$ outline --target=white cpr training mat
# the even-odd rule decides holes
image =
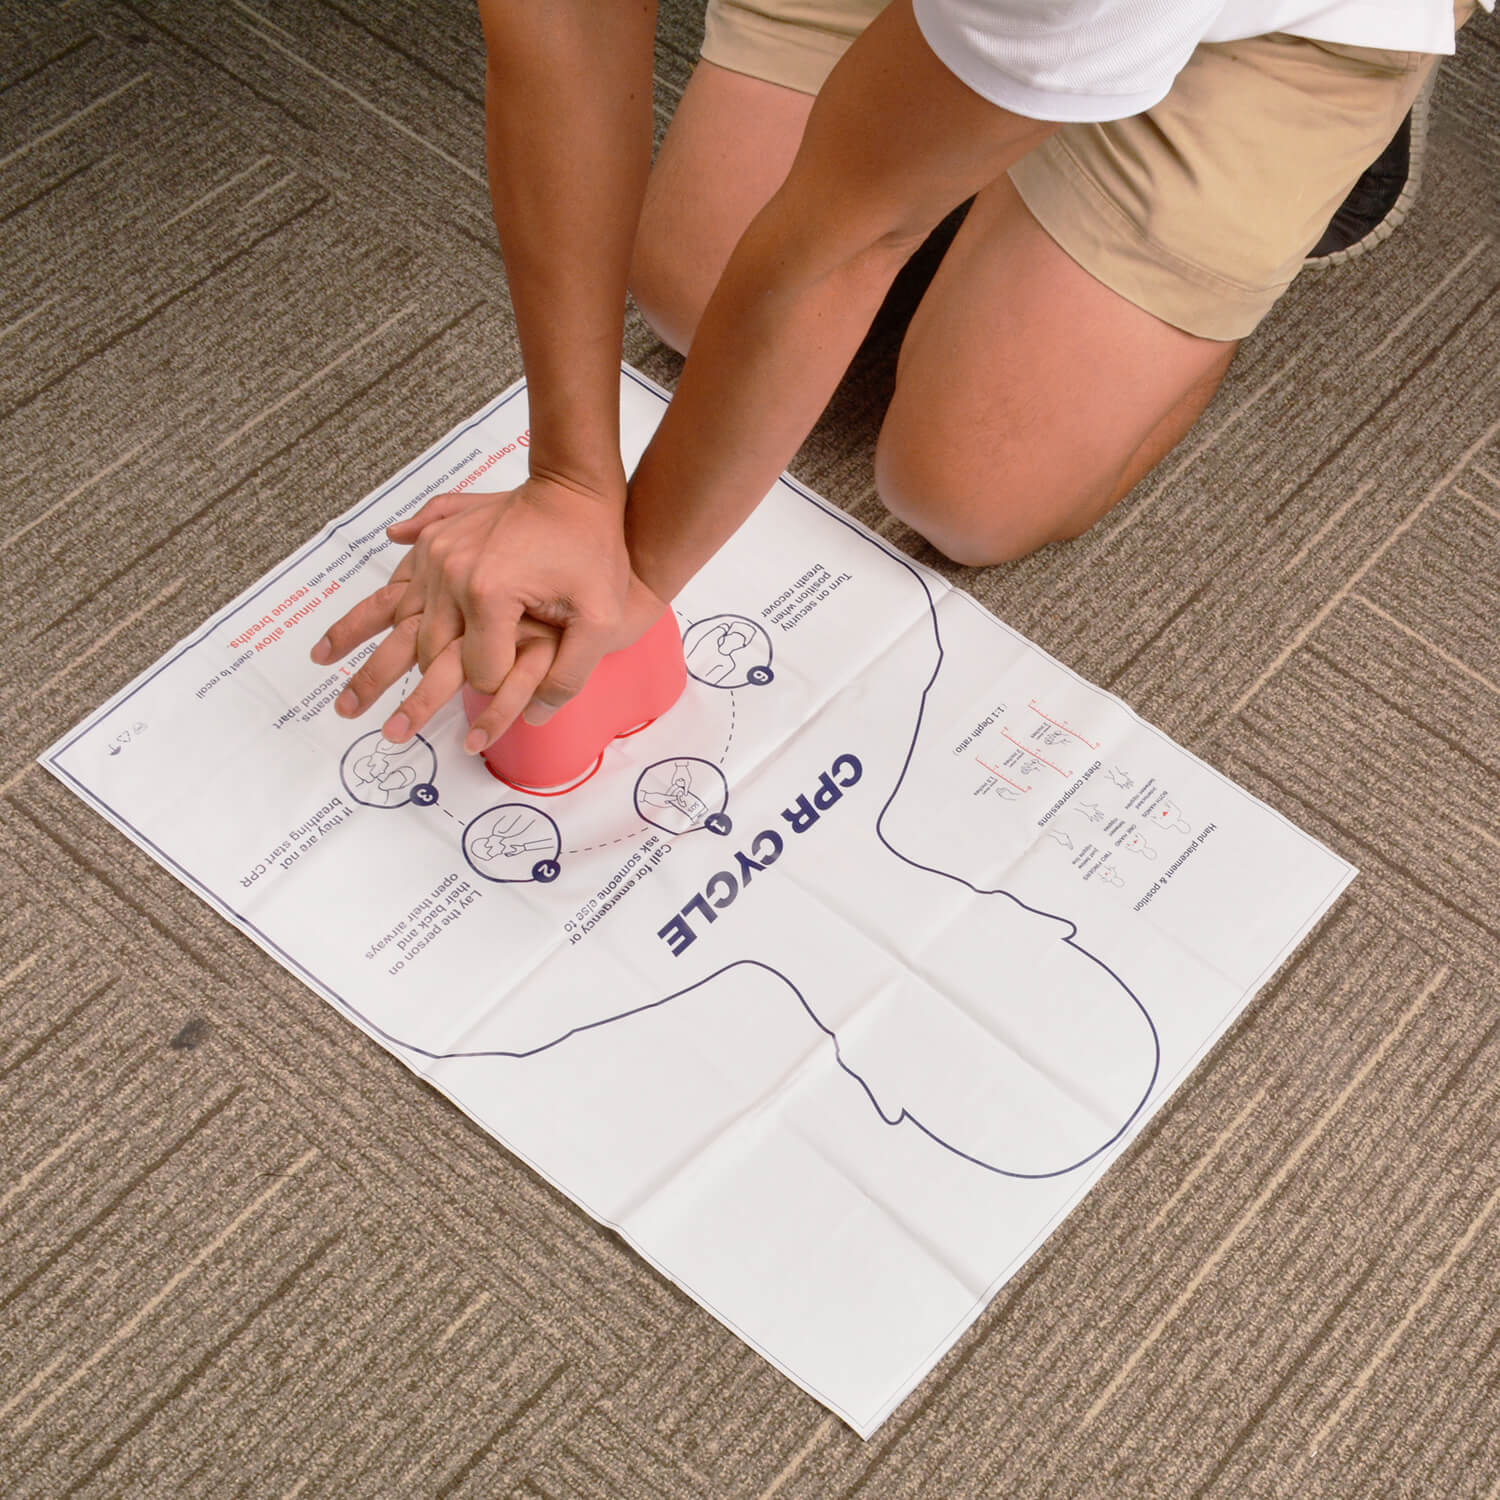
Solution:
[[[691,676],[682,702],[653,726],[611,745],[596,776],[560,797],[513,791],[460,751],[466,725],[455,701],[406,747],[385,743],[377,727],[399,694],[353,725],[330,707],[354,665],[315,667],[307,651],[336,616],[386,580],[399,558],[383,528],[444,488],[507,489],[526,474],[527,393],[517,384],[240,596],[48,751],[42,763],[264,948],[861,1434],[870,1436],[1079,1199],[1353,878],[1352,866],[858,524],[786,478],[675,602]],[[665,409],[665,395],[628,369],[621,374],[625,458],[633,467]]]

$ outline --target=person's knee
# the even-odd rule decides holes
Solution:
[[[714,285],[698,265],[690,247],[674,232],[665,212],[653,205],[649,196],[640,221],[630,271],[629,290],[643,318],[662,341],[685,355]]]
[[[1077,538],[1099,511],[1098,497],[1064,473],[1050,474],[1035,454],[1016,447],[984,443],[982,453],[964,444],[963,435],[945,431],[941,425],[917,420],[894,403],[877,441],[875,468],[877,491],[887,509],[952,561],[963,566],[982,567],[1017,560],[1052,542]]]

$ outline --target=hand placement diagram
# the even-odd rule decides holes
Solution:
[[[771,640],[763,626],[746,615],[722,614],[701,619],[689,625],[684,633],[683,648],[688,672],[694,680],[708,686],[727,689],[749,686],[765,686],[773,679]]]
[[[695,643],[689,662],[690,672],[701,681],[710,684],[720,683],[736,672],[736,657],[752,643],[755,633],[751,626],[737,622],[719,622]]]
[[[361,736],[347,751],[339,768],[345,791],[364,806],[389,809],[405,806],[412,801],[417,788],[431,783],[436,772],[436,756],[429,742],[419,736],[401,745],[388,742],[378,732]]]

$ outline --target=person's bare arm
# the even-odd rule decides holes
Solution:
[[[619,372],[626,285],[651,156],[655,0],[479,0],[487,52],[486,97],[487,161],[491,197],[527,374],[532,427],[531,472],[603,495],[624,489],[619,444]]]
[[[354,678],[338,711],[359,714],[415,663],[424,669],[423,681],[387,722],[389,737],[403,740],[455,693],[464,680],[497,697],[477,728],[491,739],[537,694],[539,716],[577,691],[618,629],[632,586],[623,534],[625,483],[619,444],[619,370],[627,277],[650,160],[655,0],[548,0],[479,0],[487,52],[486,141],[491,197],[528,379],[531,477],[514,492],[440,496],[391,531],[393,541],[415,545],[390,584],[337,622],[315,655],[329,661],[390,626],[391,634]],[[561,630],[554,655],[545,633],[517,642],[517,626],[523,614]]]
[[[676,395],[631,482],[626,528],[635,572],[658,594],[669,599],[735,530],[774,482],[827,403],[902,263],[945,214],[987,184],[1057,127],[995,107],[957,80],[929,49],[912,16],[910,0],[894,0],[848,51],[819,94],[788,179],[743,235],[698,326]]]

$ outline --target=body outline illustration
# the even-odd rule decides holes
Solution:
[[[934,651],[933,667],[921,691],[914,726],[899,772],[874,821],[875,837],[893,857],[914,870],[957,883],[977,896],[1002,896],[1024,913],[1059,925],[1058,941],[1096,965],[1122,992],[1146,1026],[1151,1046],[1150,1076],[1122,1120],[1105,1139],[1079,1158],[1055,1169],[1031,1172],[1005,1167],[980,1156],[949,1139],[904,1105],[891,1111],[882,1106],[868,1078],[846,1059],[836,1028],[826,1023],[793,977],[761,959],[742,957],[723,963],[710,974],[653,1000],[573,1026],[550,1039],[525,1048],[482,1048],[437,1052],[407,1043],[375,1027],[382,1037],[433,1062],[487,1059],[522,1061],[558,1049],[574,1038],[652,1011],[695,993],[724,975],[748,966],[771,975],[789,990],[814,1026],[832,1043],[835,1063],[858,1086],[883,1124],[893,1129],[907,1123],[936,1146],[993,1175],[1019,1180],[1048,1180],[1077,1171],[1117,1144],[1140,1116],[1155,1089],[1161,1066],[1161,1039],[1147,1007],[1114,969],[1076,940],[1079,927],[1072,919],[1031,905],[1003,887],[982,888],[956,873],[923,863],[895,847],[883,824],[906,780],[920,739],[929,697],[942,672],[945,654],[935,603],[926,579],[899,554],[891,553],[878,538],[868,538],[907,569],[923,592]],[[699,757],[675,756],[648,765],[637,780],[635,802],[642,816],[654,822],[640,807],[642,782],[650,772],[671,766],[666,787],[659,793],[680,813],[670,794],[676,789],[700,804],[703,800],[694,792],[690,767]],[[825,504],[787,479],[794,491],[827,514]],[[722,776],[711,761],[702,764]],[[851,524],[837,512],[832,519]],[[697,831],[700,821],[682,832]]]
[[[868,1085],[840,1059],[840,1066],[859,1082],[882,1120],[890,1126],[908,1122],[945,1149],[998,1175],[1023,1178],[1056,1177],[1078,1169],[1115,1145],[1131,1127],[1150,1098],[1160,1070],[1161,1048],[1155,1025],[1139,998],[1111,967],[1077,941],[1078,927],[1070,918],[1034,907],[1004,888],[983,889],[959,874],[927,865],[896,848],[884,830],[885,817],[903,785],[915,751],[928,696],[942,668],[943,649],[931,590],[918,565],[873,533],[783,475],[780,482],[819,513],[842,526],[907,572],[922,589],[937,651],[931,675],[921,694],[916,723],[901,769],[875,821],[876,836],[894,857],[914,869],[958,884],[980,896],[1002,896],[1019,909],[1060,926],[1059,940],[1083,955],[1113,980],[1139,1011],[1149,1029],[1155,1053],[1150,1080],[1138,1103],[1110,1137],[1074,1163],[1047,1173],[1014,1172],[974,1157],[941,1138],[905,1109],[893,1118],[880,1110]],[[80,781],[60,759],[89,731],[105,721],[102,716],[50,751],[46,763],[90,802],[128,828],[135,838],[174,873],[375,1037],[404,1054],[432,1059],[478,1056],[531,1056],[559,1045],[580,1032],[615,1023],[688,994],[730,969],[748,964],[764,969],[771,967],[753,959],[737,959],[658,1000],[569,1030],[543,1046],[511,1054],[501,1051],[439,1053],[395,1035],[324,980],[269,933],[236,909],[234,902],[192,872],[150,836]],[[431,451],[361,507],[334,522],[328,530],[259,586],[264,590],[343,530],[359,524],[366,511],[382,502],[395,486],[414,477],[444,449]],[[117,708],[188,651],[202,644],[236,610],[257,596],[251,595],[220,612],[107,711]],[[524,391],[521,385],[449,436],[447,444],[453,443]],[[775,972],[795,993],[818,1028],[837,1043],[837,1038],[790,979]],[[663,392],[625,367],[621,375],[664,401]],[[1005,628],[986,613],[995,628]]]

